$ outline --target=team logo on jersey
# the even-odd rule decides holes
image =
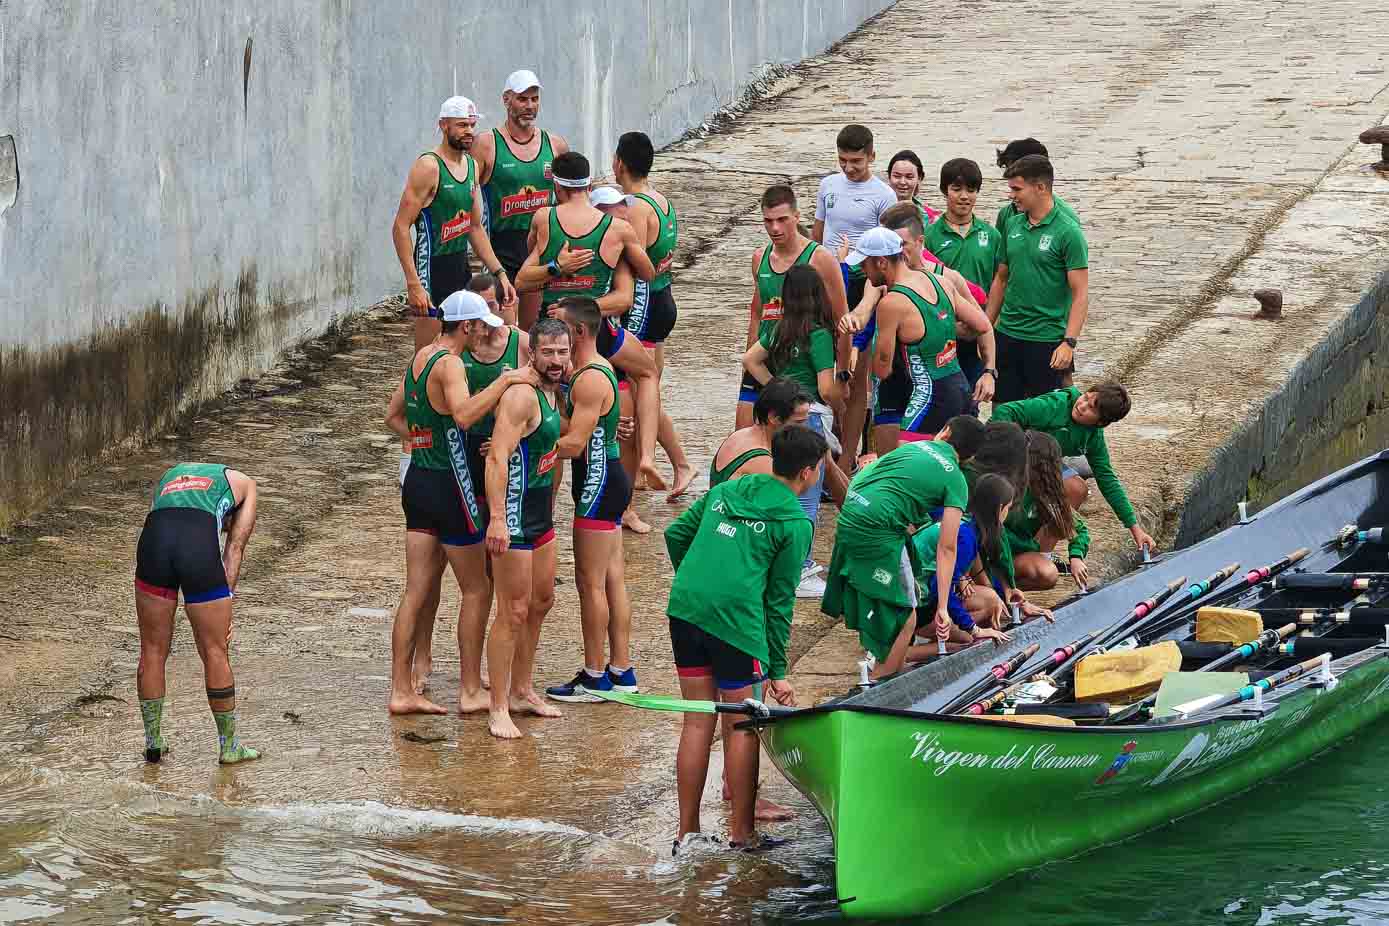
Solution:
[[[873,574],[873,579],[880,584],[885,586],[889,585],[892,579],[892,575],[886,570],[882,568],[876,568]]]
[[[415,426],[410,428],[409,441],[412,450],[427,450],[433,448],[433,431],[429,428]]]
[[[557,451],[553,449],[541,456],[537,464],[537,475],[542,475],[553,469],[557,459]]]
[[[500,202],[500,208],[501,218],[507,218],[512,216],[533,213],[539,209],[548,205],[549,199],[549,192],[528,185],[523,187],[516,193],[503,197]],[[546,177],[550,177],[549,166],[546,165]]]
[[[1038,245],[1039,251],[1049,251],[1053,239],[1050,234],[1044,234],[1039,238]]]
[[[935,356],[935,363],[938,368],[943,367],[955,360],[957,353],[957,343],[954,339],[950,339],[944,346],[940,352]]]
[[[177,476],[161,489],[160,494],[162,496],[178,492],[191,491],[207,491],[213,484],[214,480],[209,477],[185,475]]]
[[[762,319],[765,321],[780,321],[783,317],[783,305],[780,295],[762,304]]]
[[[546,162],[543,167],[543,175],[546,180],[552,180],[553,178],[551,162]]]
[[[561,277],[553,280],[548,284],[548,289],[556,291],[587,290],[596,286],[597,282],[596,276],[590,275],[582,275]]]
[[[977,240],[980,246],[987,247],[989,244],[990,236],[987,230],[980,230],[977,234]]]
[[[471,229],[471,214],[467,212],[461,212],[452,219],[442,225],[440,231],[440,240],[441,244],[469,233]]]
[[[826,197],[826,209],[834,209],[836,197],[834,193],[829,193]]]

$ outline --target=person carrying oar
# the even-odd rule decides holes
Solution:
[[[901,670],[916,625],[918,554],[909,540],[909,529],[930,524],[933,509],[942,509],[936,552],[936,575],[953,577],[960,521],[969,496],[961,464],[973,455],[982,440],[984,426],[972,416],[956,416],[937,434],[938,440],[906,443],[878,459],[851,482],[839,520],[821,612],[843,618],[847,628],[857,630],[864,646],[878,659],[878,677]],[[933,618],[936,639],[945,639],[951,625],[947,597],[938,599]]]
[[[677,518],[664,532],[675,573],[667,609],[673,652],[683,698],[740,703],[765,679],[769,695],[781,704],[794,705],[796,695],[786,679],[788,644],[801,565],[810,548],[813,527],[800,507],[798,496],[821,479],[820,466],[827,449],[825,438],[801,425],[789,425],[772,436],[772,474],[751,474],[719,484]],[[760,746],[754,732],[734,729],[735,715],[726,714],[723,727],[725,764],[733,803],[728,827],[731,847],[748,851],[770,848],[775,842],[759,836],[753,828]],[[701,832],[699,813],[715,728],[714,715],[686,713],[683,722],[676,767],[680,822],[672,854],[677,854],[688,838]]]

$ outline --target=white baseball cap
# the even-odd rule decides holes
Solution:
[[[846,259],[848,266],[856,266],[869,257],[885,257],[903,253],[903,243],[901,237],[893,230],[880,226],[868,230],[858,238]]]
[[[608,207],[626,204],[627,200],[626,194],[612,186],[602,186],[593,189],[590,193],[590,204],[595,207]]]
[[[532,88],[543,89],[538,77],[533,71],[526,69],[521,69],[510,73],[504,85],[504,90],[508,90],[514,93],[522,93]]]
[[[474,119],[482,117],[475,104],[469,98],[462,96],[451,96],[442,103],[438,119],[454,118],[465,119]]]
[[[442,321],[456,321],[479,320],[492,327],[500,327],[505,324],[502,318],[491,312],[486,302],[479,294],[464,289],[453,293],[446,298],[440,307]]]

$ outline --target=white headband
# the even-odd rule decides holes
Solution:
[[[572,179],[555,176],[553,178],[555,183],[563,187],[577,189],[584,189],[591,185],[591,177],[585,177],[576,179]]]

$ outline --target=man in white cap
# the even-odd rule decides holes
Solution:
[[[443,138],[434,149],[419,156],[410,170],[392,227],[392,238],[406,281],[407,301],[415,316],[415,346],[417,350],[429,343],[438,332],[437,308],[448,295],[465,288],[471,275],[467,250],[470,241],[484,267],[499,277],[500,300],[508,304],[516,298],[512,282],[504,272],[483,227],[478,172],[468,152],[479,113],[470,99],[455,95],[442,103],[438,123]]]
[[[880,225],[860,234],[846,260],[851,267],[860,267],[868,283],[863,301],[870,312],[876,312],[876,329],[872,358],[872,372],[881,382],[892,376],[895,360],[900,352],[908,392],[897,436],[898,442],[929,441],[955,416],[969,413],[972,395],[957,359],[956,307],[946,286],[937,275],[912,267],[905,253],[904,237],[894,230]],[[962,318],[977,336],[984,337],[992,360],[992,328],[977,305],[963,308]],[[876,448],[886,454],[895,444]]]
[[[501,98],[507,115],[503,125],[481,135],[474,144],[472,153],[486,200],[490,235],[493,247],[509,277],[514,281],[529,251],[529,233],[534,212],[551,203],[551,166],[554,158],[568,150],[567,142],[560,136],[538,128],[536,122],[540,107],[541,83],[533,71],[522,69],[508,75]],[[538,294],[522,297],[519,314],[520,327],[527,332],[538,316],[540,305]]]
[[[485,300],[476,293],[459,290],[442,301],[440,335],[417,352],[390,401],[385,424],[410,444],[411,462],[402,487],[402,505],[406,520],[406,590],[395,617],[392,635],[392,682],[388,709],[392,714],[445,713],[444,709],[415,691],[414,656],[418,619],[429,594],[440,546],[459,580],[467,573],[465,548],[482,543],[487,521],[482,487],[475,485],[467,464],[464,431],[493,410],[506,389],[516,383],[540,384],[532,366],[505,372],[477,395],[470,394],[461,352],[479,347],[487,338],[487,329],[503,326],[503,320],[489,310]]]

